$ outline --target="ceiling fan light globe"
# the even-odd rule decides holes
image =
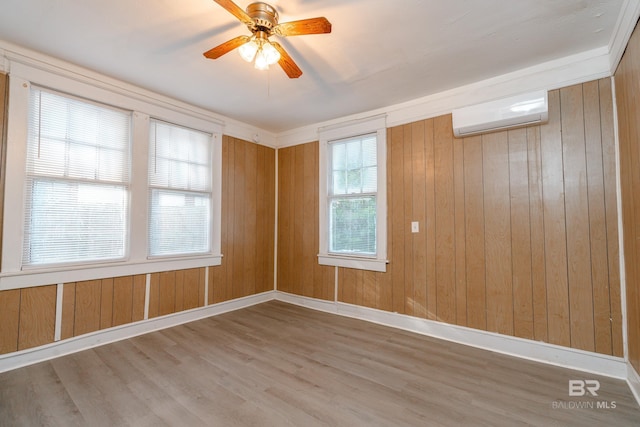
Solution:
[[[243,60],[247,62],[252,62],[259,48],[258,44],[253,40],[241,45],[238,51]]]
[[[270,43],[268,42],[263,45],[262,50],[263,54],[266,58],[266,62],[270,65],[272,65],[278,62],[280,58],[280,54],[276,48]]]
[[[268,70],[269,68],[269,64],[267,61],[266,55],[264,53],[263,49],[260,49],[257,53],[255,59],[255,63],[254,65],[256,69],[261,70]]]

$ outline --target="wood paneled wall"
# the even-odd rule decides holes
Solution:
[[[222,177],[222,266],[209,267],[208,305],[273,289],[274,267],[275,181],[275,150],[225,136],[223,140]],[[147,274],[68,283],[63,284],[62,301],[61,340],[133,322],[144,320]],[[54,342],[57,292],[56,285],[0,291],[0,354],[7,353]],[[148,319],[204,306],[205,300],[206,268],[192,269],[149,274]]]
[[[221,266],[210,268],[209,291],[209,303],[215,303],[271,290],[274,288],[275,202],[275,150],[270,148],[224,135],[222,143],[222,220],[221,243],[224,257]]]
[[[386,274],[339,268],[337,298],[341,301],[604,354],[623,356],[615,175],[615,153],[611,86],[609,78],[552,91],[549,95],[550,117],[548,124],[460,139],[453,138],[450,114],[388,129],[388,268]],[[317,242],[304,232],[304,227],[317,231],[317,207],[309,208],[317,197],[317,143],[279,151],[280,182],[279,193],[279,262],[278,289],[311,297],[318,265],[304,258],[317,254]],[[420,222],[420,233],[411,233],[410,221]],[[327,285],[332,275],[327,271]]]
[[[615,81],[619,132],[621,189],[626,287],[627,339],[629,354],[629,359],[636,371],[640,373],[640,103],[637,98],[640,94],[640,31],[636,27],[614,76]]]
[[[310,297],[334,301],[335,268],[319,265],[317,258],[319,243],[318,215],[319,217],[318,180],[319,144],[314,142],[278,150],[278,267],[277,288],[282,291]]]
[[[146,275],[137,275],[69,283],[64,284],[63,291],[61,339],[68,338],[144,319],[145,289]]]

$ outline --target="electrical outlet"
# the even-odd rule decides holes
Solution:
[[[418,233],[419,231],[419,222],[417,221],[413,221],[411,224],[411,232],[414,233]]]

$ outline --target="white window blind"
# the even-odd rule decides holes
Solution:
[[[375,133],[362,136],[334,141],[329,143],[330,162],[330,182],[328,194],[329,218],[329,252],[337,254],[349,254],[367,256],[375,256],[377,251],[376,244],[376,237],[377,229],[376,224],[377,202],[377,139]]]
[[[150,206],[149,229],[149,256],[164,256],[209,253],[211,249],[212,149],[210,134],[151,119],[150,130],[149,159],[149,196]]]
[[[128,242],[128,219],[131,119],[130,113],[107,106],[32,87],[30,94],[27,151],[25,220],[24,228],[23,265],[29,266],[125,259]]]

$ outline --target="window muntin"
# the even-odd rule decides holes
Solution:
[[[211,253],[212,146],[210,134],[156,120],[150,120],[149,164],[149,233],[149,256],[165,256]]]
[[[25,189],[26,193],[22,264],[26,266],[36,266],[118,260],[126,258],[128,243],[129,196],[129,181],[131,142],[131,113],[114,108],[32,86],[29,98],[29,106]]]

